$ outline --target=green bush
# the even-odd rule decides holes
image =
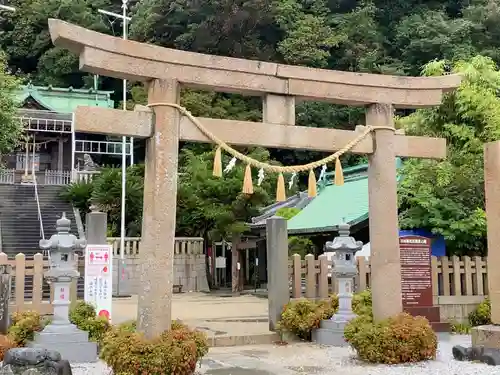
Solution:
[[[361,292],[357,293],[353,295],[352,304],[352,308],[354,313],[361,316],[362,315],[372,316],[372,294],[370,288]]]
[[[348,323],[345,329],[344,336],[346,340],[354,349],[361,360],[372,363],[392,364],[423,361],[435,358],[437,347],[437,338],[428,321],[422,317],[414,317],[406,313],[402,313],[395,317],[376,323],[372,319],[369,315],[362,315],[354,319]]]
[[[471,326],[467,323],[462,323],[454,321],[452,321],[451,323],[450,321],[451,329],[452,333],[459,334],[470,334],[470,332]]]
[[[298,337],[305,340],[310,340],[311,336],[312,330],[319,327],[321,320],[329,319],[334,314],[338,307],[338,298],[336,295],[332,295],[328,300],[323,300],[318,302],[305,299],[300,299],[291,301],[284,306],[278,326],[278,330],[285,330],[294,334]]]
[[[124,331],[132,333],[136,331],[137,322],[134,320],[129,320],[131,321],[124,322],[116,326],[116,329],[122,331]]]
[[[100,344],[105,335],[109,330],[111,326],[107,318],[100,316],[96,316],[96,310],[94,306],[83,301],[78,301],[72,309],[70,310],[69,317],[70,322],[76,325],[80,329],[88,332],[90,340]]]
[[[484,301],[479,304],[477,308],[468,315],[469,324],[472,326],[477,326],[491,324],[491,305],[489,299],[485,299]]]
[[[172,329],[152,339],[147,339],[140,333],[114,328],[107,333],[102,341],[100,357],[112,370],[114,374],[128,375],[133,374],[146,374],[157,375],[164,374],[191,375],[195,373],[197,363],[208,351],[206,335],[202,332],[194,331],[179,323],[172,323]]]
[[[11,324],[8,331],[8,336],[15,344],[15,346],[25,346],[28,341],[32,341],[34,338],[34,333],[42,330],[49,321],[45,319],[37,312],[35,311],[26,311],[22,312],[18,312],[11,315]]]

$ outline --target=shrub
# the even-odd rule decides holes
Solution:
[[[459,334],[470,334],[470,332],[471,326],[467,323],[463,323],[455,321],[451,321],[453,322],[450,322],[451,328],[452,333]]]
[[[88,303],[84,301],[78,301],[70,310],[69,314],[69,318],[70,322],[78,326],[83,322],[89,319],[96,317],[97,313],[96,314],[96,309],[93,305]]]
[[[18,312],[11,315],[11,326],[9,327],[8,334],[9,338],[14,342],[16,346],[25,346],[26,343],[33,340],[35,332],[39,332],[44,328],[48,321],[43,318],[38,312],[34,311],[26,311],[22,312]]]
[[[477,308],[468,315],[469,324],[472,326],[475,326],[491,324],[491,305],[489,299],[485,299],[484,301],[479,304]]]
[[[12,348],[16,347],[16,343],[8,336],[2,335],[0,335],[0,361],[3,361],[4,356],[7,351]]]
[[[396,316],[375,324],[369,315],[363,315],[356,318],[347,324],[344,334],[345,339],[356,351],[361,360],[373,363],[393,364],[411,362],[416,362],[435,358],[437,347],[437,338],[428,321],[422,317],[414,317],[405,313]]]
[[[152,339],[147,339],[140,333],[127,331],[123,329],[113,328],[106,334],[102,342],[100,357],[112,370],[114,374],[165,374],[190,375],[194,374],[197,362],[208,352],[208,347],[206,337],[204,333],[193,331],[181,324],[173,324],[172,329]]]
[[[332,295],[328,300],[324,300],[317,302],[306,299],[300,299],[291,301],[285,305],[282,312],[280,321],[277,328],[281,330],[286,330],[305,340],[310,340],[312,330],[319,327],[321,320],[329,319],[335,312],[338,307],[338,298],[336,295]]]
[[[78,301],[72,309],[70,310],[69,317],[70,322],[76,325],[80,329],[89,333],[89,340],[100,343],[104,337],[105,333],[110,329],[110,323],[106,317],[96,316],[96,310],[94,306],[83,301]]]
[[[372,316],[372,295],[371,290],[368,289],[361,292],[357,293],[353,295],[352,304],[352,309],[355,314],[360,315],[365,315]]]
[[[116,329],[120,331],[123,331],[132,333],[136,331],[136,322],[135,320],[131,320],[122,323],[116,326]]]

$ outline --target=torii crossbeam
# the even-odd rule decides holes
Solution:
[[[213,133],[231,145],[258,145],[266,147],[335,152],[358,135],[357,131],[295,127],[295,103],[296,99],[367,106],[366,123],[373,126],[393,126],[393,107],[418,108],[439,105],[444,92],[454,89],[461,83],[458,75],[439,77],[403,77],[324,70],[187,52],[124,40],[95,32],[52,18],[48,23],[54,45],[67,48],[80,55],[80,69],[91,73],[149,83],[148,103],[179,103],[180,86],[263,96],[263,123],[203,118],[198,119]],[[141,252],[141,289],[138,311],[139,327],[149,337],[170,328],[177,179],[178,145],[180,140],[203,142],[209,141],[188,118],[181,116],[177,109],[167,106],[155,106],[153,111],[127,111],[86,107],[81,107],[76,110],[75,122],[77,131],[147,138],[143,226]],[[358,144],[351,152],[369,155],[369,198],[373,309],[375,319],[381,319],[402,312],[401,277],[398,235],[396,156],[440,159],[446,157],[446,143],[444,139],[400,135],[386,129],[377,131]]]

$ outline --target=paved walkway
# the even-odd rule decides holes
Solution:
[[[454,336],[439,342],[438,354],[436,360],[413,364],[395,365],[390,366],[365,364],[355,359],[353,351],[349,348],[322,347],[311,343],[293,343],[285,346],[261,345],[237,347],[211,348],[206,358],[203,359],[197,374],[210,375],[450,375],[498,375],[500,372],[496,367],[472,362],[458,362],[452,359],[452,346],[457,344],[464,345],[470,345],[470,336]]]
[[[268,317],[267,313],[268,303],[266,299],[248,295],[233,297],[225,297],[202,293],[173,294],[172,311],[172,319],[181,320],[190,326],[204,331],[210,336],[241,336],[268,333]],[[137,296],[125,299],[113,299],[113,323],[117,324],[129,320],[136,319],[137,313]]]

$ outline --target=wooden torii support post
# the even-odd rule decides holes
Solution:
[[[199,119],[206,128],[230,145],[257,145],[265,147],[335,152],[360,135],[355,131],[313,128],[295,126],[295,100],[310,100],[367,107],[366,124],[374,126],[393,126],[393,108],[419,108],[440,105],[444,93],[460,85],[460,77],[455,75],[439,77],[401,77],[325,70],[193,53],[124,40],[85,29],[59,20],[50,19],[49,26],[53,43],[80,55],[80,69],[94,74],[149,83],[148,102],[153,105],[153,112],[81,107],[76,110],[75,124],[78,131],[147,139],[143,226],[141,252],[141,291],[139,296],[138,317],[139,329],[149,337],[170,328],[173,258],[179,141],[211,142],[186,116],[182,116],[178,109],[157,103],[179,103],[180,86],[263,96],[263,123],[204,118]],[[400,135],[389,129],[376,131],[355,146],[350,152],[369,155],[369,217],[371,249],[371,281],[373,292],[373,310],[375,319],[381,319],[402,312],[401,277],[398,234],[396,156],[440,159],[446,156],[446,143],[444,139]]]

